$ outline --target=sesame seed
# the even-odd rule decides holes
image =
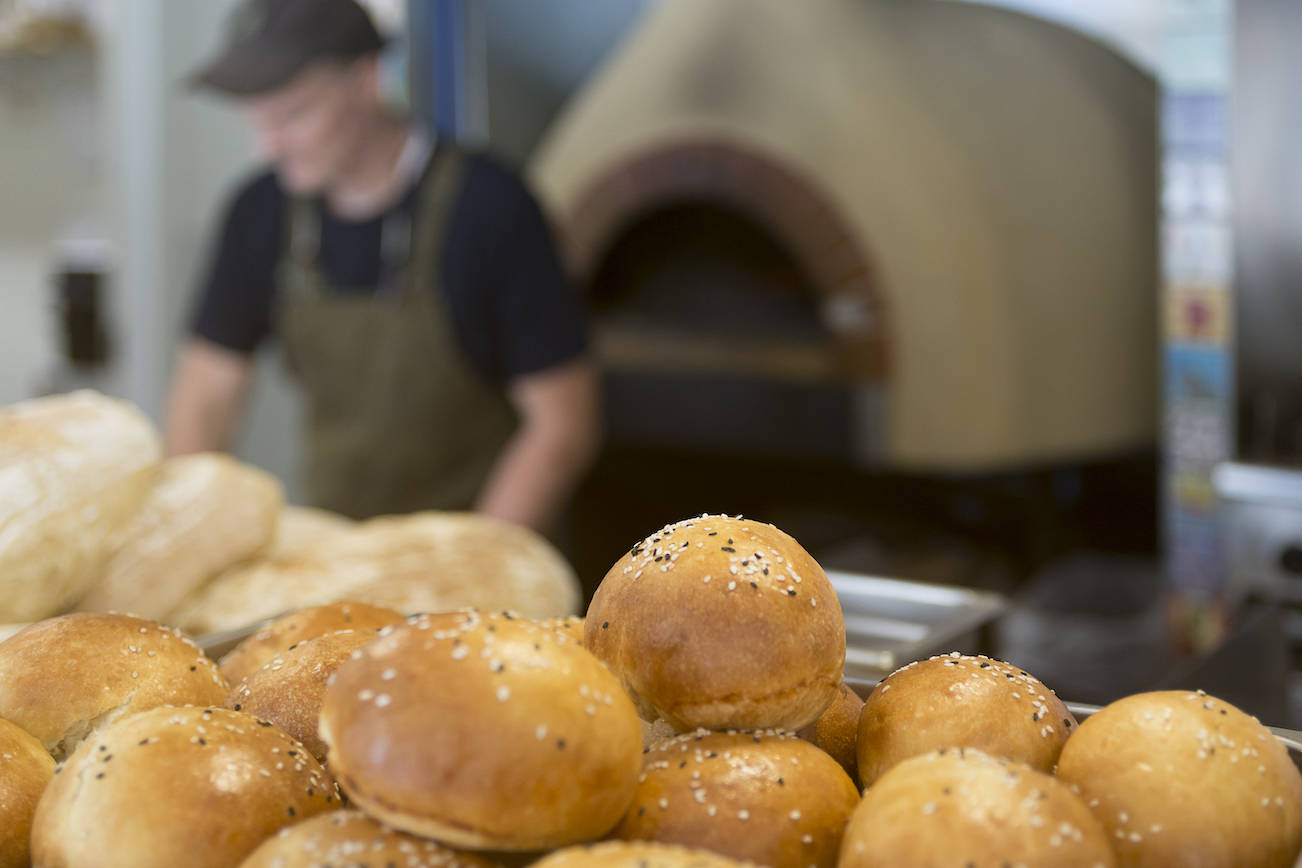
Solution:
[[[496,691],[496,695],[499,702],[504,702],[510,697],[510,690],[508,686],[504,685],[499,685]]]
[[[392,702],[391,697],[387,694],[381,694],[375,697],[375,705],[378,707],[383,707],[387,706]]]
[[[749,819],[749,812],[744,809],[738,811],[738,819],[744,821]]]
[[[396,670],[392,668],[388,668],[383,671],[380,676],[381,680],[389,681],[394,679],[396,676]]]

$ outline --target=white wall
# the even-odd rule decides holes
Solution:
[[[84,49],[44,57],[0,56],[0,127],[4,161],[0,162],[0,405],[28,398],[41,388],[57,364],[56,324],[51,308],[54,292],[50,276],[53,269],[52,241],[61,234],[93,232],[102,219],[104,200],[101,167],[96,146],[100,130],[97,112],[95,55]]]
[[[130,332],[126,394],[159,420],[175,350],[184,335],[196,288],[222,208],[237,182],[255,166],[249,135],[236,110],[213,96],[190,92],[183,80],[215,48],[233,0],[119,0],[107,22],[104,57],[106,117],[111,128],[113,192],[109,211],[122,258],[118,279],[122,316]],[[292,496],[297,495],[297,402],[275,363],[263,359],[248,423],[236,453],[282,477]]]

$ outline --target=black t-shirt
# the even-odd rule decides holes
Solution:
[[[483,154],[467,153],[462,189],[454,201],[441,244],[441,289],[458,341],[473,366],[488,378],[501,382],[570,361],[585,352],[583,300],[565,275],[540,205],[513,171]],[[252,353],[273,331],[277,289],[275,275],[285,243],[287,197],[273,172],[263,172],[241,187],[228,207],[191,323],[193,334],[237,352]],[[333,290],[372,291],[380,283],[382,217],[356,222],[339,219],[323,209],[320,265]],[[411,214],[419,195],[414,187],[396,207]]]

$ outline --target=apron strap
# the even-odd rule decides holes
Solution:
[[[448,222],[457,196],[461,191],[465,165],[464,153],[455,145],[440,139],[437,145],[417,200],[409,234],[411,254],[406,275],[400,283],[402,292],[407,298],[416,293],[428,293],[437,282]]]

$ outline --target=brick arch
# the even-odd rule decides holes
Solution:
[[[885,380],[889,361],[886,312],[868,255],[841,215],[799,170],[779,157],[728,141],[698,139],[660,145],[617,162],[586,184],[559,228],[570,261],[582,281],[590,281],[613,243],[641,217],[667,206],[689,200],[723,203],[750,217],[784,244],[819,292],[821,317],[835,339],[837,363],[845,379],[861,383]]]

